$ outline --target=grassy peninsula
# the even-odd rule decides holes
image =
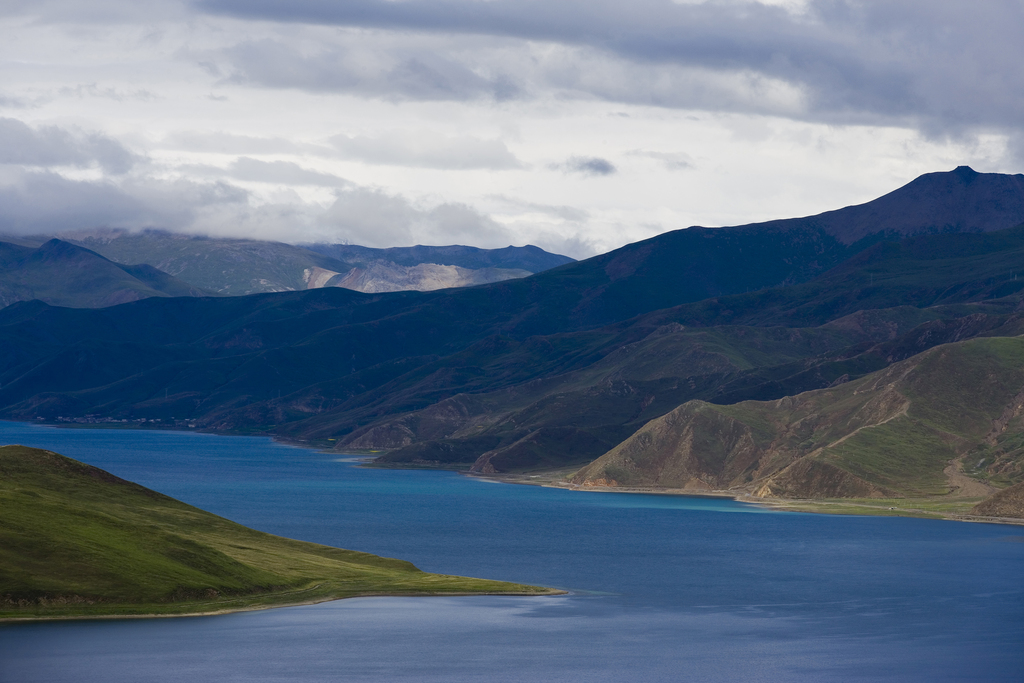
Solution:
[[[560,591],[526,585],[421,572],[409,562],[278,537],[250,529],[57,453],[21,446],[0,446],[0,619],[204,614],[248,610],[371,595],[550,594]]]

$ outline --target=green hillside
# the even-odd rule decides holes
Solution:
[[[112,475],[104,471],[51,452],[20,446],[0,446],[0,618],[124,615],[169,615],[252,609],[313,602],[363,595],[511,594],[551,594],[553,590],[517,584],[424,573],[407,562],[278,537],[249,529]]]
[[[967,340],[940,346],[850,382],[773,401],[747,401],[728,406],[691,401],[653,421],[574,475],[571,482],[583,486],[614,486],[746,491],[762,497],[803,498],[919,498],[952,496],[978,501],[1024,477],[1024,337]]]

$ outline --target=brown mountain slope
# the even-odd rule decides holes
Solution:
[[[1024,482],[1020,482],[1001,491],[975,506],[971,512],[976,515],[995,517],[1018,518],[1024,518]]]
[[[1024,338],[973,339],[938,347],[851,382],[770,402],[748,401],[725,407],[692,400],[646,425],[629,438],[573,476],[572,483],[585,486],[663,487],[696,490],[731,489],[761,496],[813,498],[956,495],[963,487],[947,470],[952,460],[964,464],[965,476],[1000,486],[1024,479]]]

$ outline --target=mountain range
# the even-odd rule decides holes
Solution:
[[[488,250],[462,246],[375,249],[346,245],[319,244],[300,246],[262,240],[217,238],[178,234],[157,230],[131,232],[114,228],[34,237],[0,236],[0,244],[7,250],[41,246],[55,240],[82,248],[125,269],[145,267],[148,274],[160,270],[164,278],[207,295],[234,296],[267,292],[294,291],[326,287],[339,287],[365,292],[420,291],[469,286],[518,278],[574,260],[530,246]],[[75,296],[60,296],[44,288],[38,292],[28,286],[12,287],[0,291],[6,303],[37,298],[59,305],[98,307],[159,294],[136,287],[139,296],[117,299],[126,286],[110,274],[110,267],[97,265],[89,287],[75,287]],[[71,267],[84,272],[85,266],[81,252],[74,252],[79,261]]]
[[[849,395],[904,364],[922,371],[934,354],[963,345],[967,352],[1023,334],[1024,176],[980,174],[961,166],[952,172],[929,174],[873,202],[816,216],[729,228],[690,228],[667,233],[581,262],[569,263],[523,278],[461,289],[367,294],[331,288],[224,298],[154,298],[98,310],[61,309],[37,301],[17,303],[0,311],[0,416],[87,423],[110,421],[272,435],[344,450],[377,450],[379,465],[459,467],[490,474],[582,467],[573,481],[579,486],[626,485],[732,489],[764,495],[826,497],[919,496],[954,490],[991,492],[1024,479],[1014,417],[987,447],[1003,454],[967,462],[988,443],[984,420],[1000,420],[1022,387],[1010,387],[958,432],[941,420],[918,416],[936,404],[917,396],[903,417],[881,411],[879,420],[847,421],[852,437],[836,423],[792,444],[788,435],[811,414],[840,417]],[[948,446],[898,477],[872,468],[868,436],[912,428]],[[976,372],[1012,377],[1013,355],[980,354]],[[720,445],[726,428],[754,440],[744,456]],[[791,396],[802,408],[766,409]],[[692,431],[680,437],[667,423]],[[706,453],[692,444],[719,444]],[[960,474],[983,488],[964,487]],[[911,391],[899,384],[887,397]]]

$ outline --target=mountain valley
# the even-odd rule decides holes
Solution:
[[[730,228],[677,230],[576,263],[566,263],[526,277],[459,289],[363,293],[332,287],[238,297],[154,298],[104,309],[63,309],[32,300],[0,309],[0,416],[66,423],[122,423],[273,436],[345,452],[375,452],[377,466],[458,468],[486,475],[580,469],[571,481],[582,487],[616,486],[729,491],[775,497],[842,498],[941,496],[955,489],[990,494],[1024,479],[1014,416],[993,437],[984,425],[1002,416],[1024,387],[1013,345],[1024,330],[1024,191],[1020,176],[981,175],[963,167],[949,173],[929,174],[875,201],[813,217]],[[961,352],[981,375],[1007,378],[969,425],[950,426],[959,400],[978,405],[977,391],[949,392],[937,381],[911,401],[900,384],[887,393],[864,389],[904,367],[920,368]],[[537,254],[463,251],[435,257],[485,268],[531,264],[508,260]],[[341,248],[317,256],[346,262],[379,254]],[[393,264],[420,259],[424,248],[388,251]],[[921,460],[905,466],[880,463],[904,458]],[[941,391],[957,398],[935,403]]]

